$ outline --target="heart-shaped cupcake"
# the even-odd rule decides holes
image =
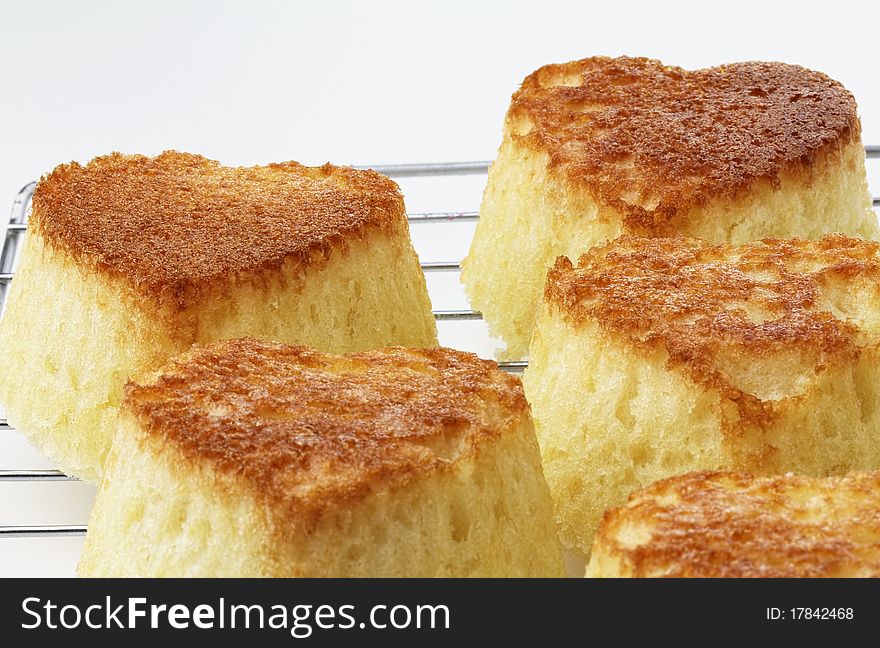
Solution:
[[[490,173],[474,240],[462,276],[474,307],[482,311],[492,331],[508,343],[508,356],[524,356],[533,327],[546,270],[560,254],[574,259],[591,246],[618,235],[665,236],[689,235],[718,243],[742,243],[766,237],[818,237],[834,231],[864,238],[878,238],[878,229],[866,183],[859,123],[855,99],[842,85],[822,73],[783,63],[747,62],[688,72],[647,58],[594,58],[543,67],[528,76],[514,96],[506,118],[503,144]]]
[[[508,117],[522,143],[550,156],[550,166],[564,172],[573,182],[588,188],[597,200],[620,211],[630,227],[655,228],[682,211],[717,197],[733,198],[758,178],[778,183],[782,173],[812,164],[823,150],[840,148],[861,138],[855,98],[842,85],[822,73],[783,63],[746,62],[693,71],[667,66],[651,58],[596,58],[543,67],[528,77],[513,98]]]

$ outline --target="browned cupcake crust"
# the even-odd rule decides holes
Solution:
[[[242,275],[252,278],[288,264],[299,265],[324,261],[335,248],[343,249],[347,241],[363,236],[367,227],[405,226],[403,201],[396,183],[377,173],[333,166],[309,167],[293,162],[251,167],[227,167],[198,155],[168,151],[154,158],[116,153],[94,159],[85,166],[75,163],[61,165],[40,180],[34,194],[32,226],[52,248],[71,255],[78,264],[122,278],[141,294],[184,308],[210,285]]]
[[[575,326],[591,320],[613,335],[621,336],[636,348],[666,350],[669,366],[683,368],[695,381],[720,390],[742,407],[742,413],[756,415],[766,409],[759,399],[736,388],[724,375],[725,366],[735,357],[752,358],[755,362],[777,353],[800,358],[809,374],[815,375],[834,363],[854,359],[866,345],[877,345],[877,330],[864,330],[830,311],[841,281],[862,291],[866,299],[880,292],[880,262],[877,243],[831,234],[818,241],[771,239],[741,246],[714,245],[695,239],[644,239],[627,236],[594,248],[581,257],[576,268],[566,257],[560,257],[548,273],[544,299]]]
[[[362,498],[373,489],[391,489],[474,456],[484,445],[519,423],[527,407],[519,380],[500,371],[495,363],[468,353],[443,348],[417,349],[398,348],[341,355],[324,354],[304,348],[263,342],[247,338],[198,347],[167,365],[147,383],[126,385],[122,412],[134,416],[148,437],[174,446],[189,463],[209,465],[219,473],[246,481],[257,498],[271,503],[271,509],[288,513],[296,524],[313,522],[323,511]]]
[[[597,202],[619,211],[629,234],[663,233],[666,222],[693,207],[718,197],[734,198],[760,178],[777,184],[781,174],[806,170],[822,152],[834,152],[861,137],[855,99],[841,84],[818,72],[782,63],[746,62],[693,71],[667,66],[653,59],[595,57],[563,64],[546,65],[527,77],[513,97],[507,118],[512,138],[550,156],[550,167],[591,192]]]
[[[722,472],[696,472],[663,480],[631,496],[628,505],[606,512],[593,550],[618,562],[622,570],[636,577],[655,576],[690,577],[880,577],[880,472],[858,473],[832,478],[781,476],[757,478],[745,474]]]

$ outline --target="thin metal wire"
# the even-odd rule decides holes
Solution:
[[[85,536],[88,528],[84,525],[9,525],[7,526],[0,526],[0,538],[43,538],[74,537]]]
[[[420,264],[423,271],[427,272],[450,271],[459,271],[461,268],[460,263],[449,261],[437,261],[433,262],[424,262]],[[0,284],[7,284],[11,282],[14,277],[14,273],[0,273]]]
[[[411,223],[466,222],[472,222],[478,220],[478,212],[472,211],[455,211],[451,212],[429,212],[408,214],[408,218]],[[11,259],[17,253],[18,241],[11,241],[15,238],[8,235],[27,231],[27,221],[19,220],[10,223],[7,229],[7,244],[10,248],[4,251],[3,259]],[[460,271],[460,263],[451,261],[437,261],[435,262],[425,262],[420,265],[425,272],[441,271]],[[14,274],[13,264],[11,262],[5,265],[0,275],[0,286],[4,286],[12,281]],[[21,200],[21,192],[15,204],[18,208],[17,213],[24,213],[31,194],[27,193],[27,200]],[[32,191],[33,185],[28,185],[25,189]]]
[[[446,272],[461,271],[461,264],[457,262],[435,261],[437,262],[423,262],[420,264],[421,268],[424,272]]]
[[[490,163],[489,161],[473,161],[469,162],[439,163],[404,164],[369,166],[355,166],[356,169],[370,169],[391,177],[413,177],[436,176],[475,175],[487,173]]]
[[[472,222],[478,220],[478,211],[451,211],[449,212],[419,212],[408,214],[408,220],[412,223],[439,222]],[[27,231],[29,225],[25,222],[17,222],[7,224],[7,233],[14,233]]]
[[[482,319],[482,314],[472,310],[435,310],[434,313],[435,320],[440,321],[454,321],[477,320]]]
[[[43,482],[50,481],[78,481],[77,478],[69,476],[58,470],[0,470],[0,482],[26,482],[39,481]]]
[[[476,211],[462,211],[458,212],[436,212],[412,213],[407,216],[410,223],[434,222],[472,222],[478,220],[479,213]]]

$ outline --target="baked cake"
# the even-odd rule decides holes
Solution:
[[[856,473],[843,477],[819,478],[783,476],[757,478],[746,474],[721,472],[717,473],[692,473],[659,482],[633,495],[625,506],[607,512],[595,540],[588,575],[595,577],[848,577],[880,577],[880,473]]]
[[[238,576],[355,577],[458,576],[562,576],[563,564],[536,438],[519,380],[500,371],[494,363],[452,349],[392,349],[336,355],[246,338],[195,348],[143,381],[126,385],[117,433],[89,525],[89,532],[78,571],[82,576]]]
[[[622,504],[630,493],[657,480],[687,471],[727,469],[759,474],[796,473],[816,476],[839,475],[854,469],[880,469],[880,258],[877,243],[832,234],[819,240],[768,240],[738,246],[714,245],[694,239],[624,238],[591,249],[575,266],[562,256],[548,273],[543,308],[530,349],[530,363],[522,380],[532,409],[564,546],[584,555],[589,551],[597,525],[605,509]]]
[[[194,343],[250,335],[340,352],[392,345],[436,345],[436,332],[424,279],[410,240],[402,197],[395,183],[377,173],[327,165],[311,169],[294,162],[233,169],[196,155],[168,152],[154,158],[113,153],[84,165],[62,164],[38,183],[22,258],[0,327],[0,343],[5,364],[0,377],[0,403],[6,406],[9,421],[64,470],[90,481],[97,481],[113,430],[125,379],[155,368]]]
[[[623,234],[646,236],[693,236],[713,242],[738,244],[769,237],[817,238],[835,232],[868,239],[879,238],[866,180],[860,125],[855,100],[843,86],[819,72],[781,63],[747,62],[688,72],[650,59],[596,57],[559,65],[546,65],[527,77],[513,98],[505,120],[502,144],[490,172],[470,253],[463,266],[462,279],[474,308],[482,312],[492,333],[506,342],[505,358],[525,355],[538,311],[546,271],[560,254],[575,260],[590,247]]]

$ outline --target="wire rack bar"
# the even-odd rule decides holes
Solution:
[[[408,220],[412,223],[440,222],[444,223],[449,222],[473,222],[478,220],[479,214],[477,211],[451,211],[447,212],[418,212],[408,214]],[[12,233],[25,232],[28,228],[27,222],[17,222],[7,224],[7,232]]]
[[[476,311],[470,310],[436,310],[434,313],[435,320],[440,321],[454,321],[477,320],[482,319],[482,314]]]
[[[457,212],[435,212],[413,213],[408,214],[408,219],[410,223],[436,222],[470,222],[477,221],[479,216],[478,211],[459,211]]]
[[[370,169],[391,177],[453,176],[460,175],[477,175],[487,173],[490,163],[489,161],[472,161],[470,162],[433,163],[355,166],[356,169]]]
[[[0,526],[0,538],[47,538],[70,537],[78,537],[85,536],[88,528],[84,525],[16,525],[14,526]]]
[[[425,272],[446,272],[461,271],[461,264],[457,262],[438,261],[434,262],[421,262],[421,269]]]
[[[420,264],[423,271],[426,272],[459,271],[461,268],[460,263],[449,261],[436,261],[434,262],[424,262]],[[11,272],[7,273],[0,273],[0,284],[9,284],[14,277],[14,273]]]
[[[56,481],[78,481],[78,479],[67,475],[58,470],[0,470],[0,483],[5,482],[30,482],[37,481],[41,482]]]

